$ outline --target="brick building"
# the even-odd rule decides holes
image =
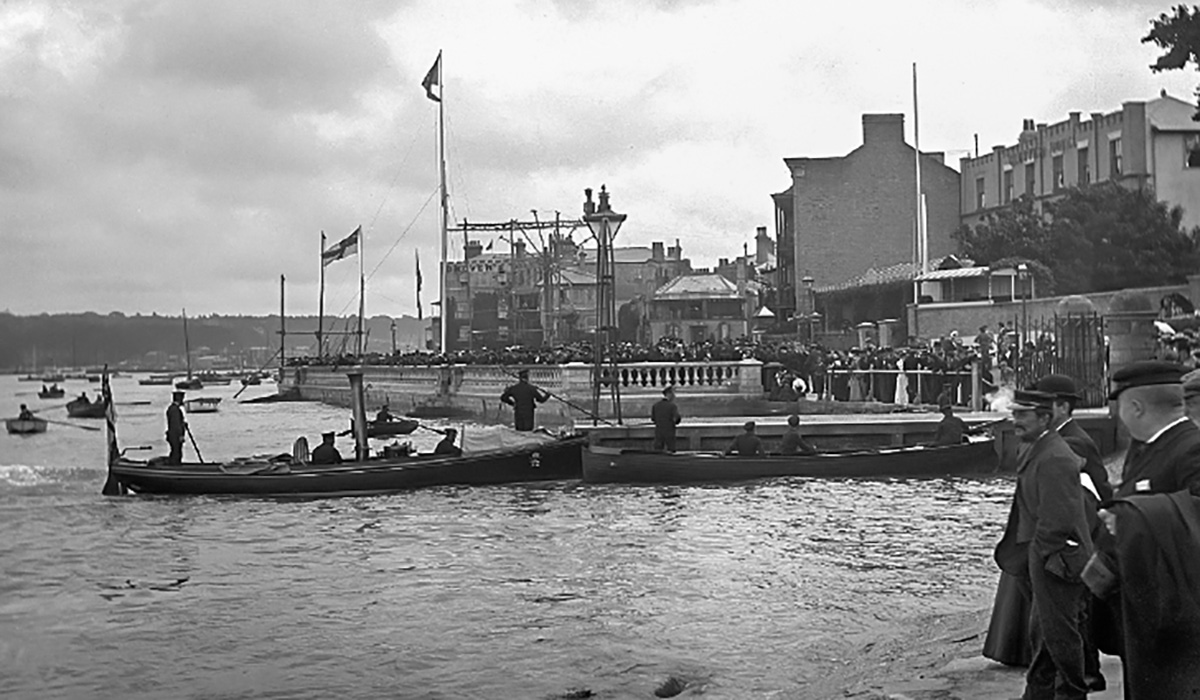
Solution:
[[[1092,114],[1083,122],[1080,112],[1070,112],[1067,119],[1050,125],[1026,118],[1016,144],[994,146],[992,153],[960,160],[962,222],[971,226],[1025,194],[1039,204],[1059,196],[1067,188],[1111,180],[1130,187],[1150,187],[1161,201],[1184,208],[1183,224],[1187,229],[1200,225],[1200,123],[1191,120],[1195,106],[1163,93],[1156,100],[1125,102],[1119,111]]]
[[[775,309],[790,314],[804,305],[806,291],[799,280],[810,276],[818,288],[843,284],[873,268],[882,268],[914,260],[916,211],[915,152],[904,140],[904,116],[900,114],[863,114],[863,144],[845,156],[826,158],[785,158],[793,184],[785,191],[774,195],[780,277],[789,281],[794,302],[790,309]],[[931,260],[951,253],[958,249],[950,234],[960,225],[960,194],[959,173],[945,165],[941,153],[922,154],[922,180],[927,212],[928,254]],[[791,266],[784,261],[790,255]]]

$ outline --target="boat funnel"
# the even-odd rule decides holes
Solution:
[[[351,401],[357,461],[364,461],[369,457],[363,376],[362,372],[351,372],[347,374],[351,387]]]

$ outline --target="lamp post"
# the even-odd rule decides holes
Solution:
[[[612,349],[613,334],[616,324],[614,265],[612,243],[627,216],[612,211],[609,201],[609,194],[602,184],[598,197],[598,202],[592,202],[592,189],[585,189],[584,214],[582,218],[597,241],[596,284],[596,323],[594,341],[593,398],[593,424],[598,423],[602,380],[602,366],[606,360],[610,368],[610,387],[613,403],[614,418],[621,424],[619,385],[615,359]]]
[[[1029,336],[1027,310],[1027,299],[1028,295],[1027,290],[1028,285],[1027,282],[1028,268],[1027,264],[1022,262],[1017,267],[1018,277],[1021,282],[1021,312],[1022,318],[1021,331],[1018,337],[1019,349],[1018,353],[1019,360],[1019,364],[1022,370],[1022,375],[1026,374],[1027,367],[1026,346]],[[1022,380],[1028,377],[1022,376]]]

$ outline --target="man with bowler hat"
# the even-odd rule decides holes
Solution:
[[[166,410],[166,418],[167,422],[166,437],[170,450],[168,458],[168,465],[179,465],[182,461],[182,446],[187,427],[182,408],[185,392],[181,391],[174,391],[172,395],[173,400]]]
[[[1026,677],[1024,700],[1084,700],[1088,691],[1084,675],[1084,645],[1079,624],[1087,590],[1079,577],[1091,553],[1092,546],[1080,485],[1080,459],[1052,427],[1054,395],[1033,390],[1018,390],[1011,405],[1014,433],[1025,448],[1018,459],[1016,491],[1003,537],[996,547],[995,559],[1004,571],[1014,576],[1029,593],[1032,658]]]
[[[514,426],[517,431],[530,431],[534,429],[536,404],[545,402],[550,396],[547,392],[529,383],[529,372],[526,368],[518,371],[518,383],[510,386],[505,389],[500,398],[501,402],[513,407],[514,413]]]

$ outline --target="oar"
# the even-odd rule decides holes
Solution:
[[[46,418],[39,418],[51,423],[68,426],[89,431],[100,431],[101,429],[97,427],[74,424],[69,422]]]
[[[1006,417],[967,427],[964,431],[964,433],[969,434],[977,432],[1010,419]]]
[[[204,460],[190,429],[190,426],[185,423],[185,430],[188,436],[200,462],[204,464]]]
[[[550,397],[555,399],[595,420],[605,423],[611,426],[616,426],[618,424],[598,416],[591,412],[552,392],[541,387],[536,387],[545,393]],[[519,375],[513,373],[507,370],[502,370],[506,374],[512,377],[519,379]]]

